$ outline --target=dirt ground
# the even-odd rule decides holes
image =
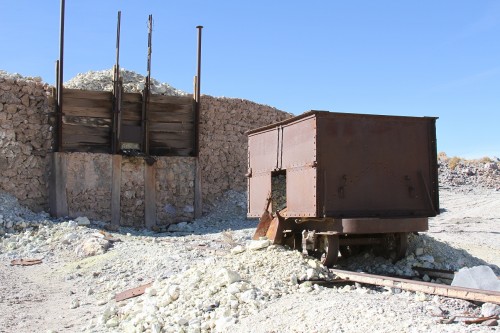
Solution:
[[[0,332],[83,332],[91,320],[97,321],[105,307],[90,296],[83,280],[79,281],[78,264],[72,257],[56,256],[40,265],[26,267],[10,266],[8,261],[4,258],[0,265]],[[235,331],[256,331],[269,332],[281,329],[298,332],[315,331],[334,331],[353,332],[365,326],[382,313],[374,312],[370,318],[370,308],[377,307],[383,302],[387,302],[387,308],[395,307],[395,311],[408,311],[408,317],[414,316],[413,309],[405,310],[405,300],[394,295],[374,296],[368,299],[357,294],[343,295],[338,293],[334,296],[323,294],[319,298],[308,295],[300,298],[290,295],[268,305],[265,310],[254,316],[245,318]],[[463,249],[465,254],[478,258],[491,265],[500,266],[500,192],[484,191],[479,194],[467,194],[442,191],[440,195],[442,214],[431,220],[428,236],[457,249]],[[342,308],[342,314],[351,313],[357,324],[353,322],[351,326],[317,326],[318,317],[311,315],[305,315],[316,309],[318,314],[327,316],[338,307]],[[397,325],[397,315],[394,322],[381,320],[379,324],[375,325],[373,331],[412,331],[411,326],[392,327],[383,325]],[[99,260],[92,261],[86,260],[87,270],[92,271],[92,265],[97,265]],[[114,331],[98,325],[88,331]],[[462,327],[450,327],[450,332],[469,330]],[[71,309],[75,298],[80,300],[80,306]],[[112,261],[112,256],[120,254],[108,252],[106,260]],[[423,325],[413,331],[423,331],[427,326]],[[184,251],[183,246],[178,246],[178,252]],[[435,331],[446,331],[442,326]],[[272,315],[279,314],[279,321]],[[480,328],[488,331],[496,328]],[[301,320],[293,326],[299,316]]]

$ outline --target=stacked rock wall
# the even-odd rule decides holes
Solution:
[[[111,218],[111,184],[112,174],[111,155],[107,154],[79,153],[66,153],[66,192],[68,211],[69,216],[75,217],[80,216],[87,216],[88,218],[109,221]]]
[[[36,79],[25,78],[0,72],[0,168],[2,172],[0,179],[0,189],[17,197],[22,204],[34,210],[48,209],[49,154],[53,145],[53,130],[49,123],[49,118],[54,109],[49,104],[49,86]],[[202,96],[200,115],[200,162],[204,208],[206,212],[227,190],[246,191],[247,141],[246,131],[286,119],[293,116],[271,107],[240,99]],[[71,216],[86,215],[91,218],[107,221],[111,220],[111,154],[67,153],[66,191],[68,212]],[[196,160],[190,157],[158,157],[155,165],[157,222],[162,225],[190,220],[194,217],[194,191]],[[144,225],[144,163],[142,159],[124,157],[122,161],[121,203],[122,207],[122,224],[132,226]]]
[[[48,93],[50,87],[39,79],[29,79],[16,75],[10,75],[0,71],[0,168],[1,172],[0,183],[0,191],[8,192],[18,198],[19,202],[33,210],[37,211],[47,209],[48,203],[47,178],[48,170],[48,160],[46,156],[50,152],[52,144],[52,135],[49,123],[49,117],[52,110],[49,106]]]
[[[247,100],[231,98],[219,98],[203,95],[201,99],[200,124],[200,163],[202,171],[202,188],[205,207],[209,207],[219,199],[227,190],[246,191],[247,181],[245,177],[247,170],[248,145],[246,131],[287,119],[293,115],[269,106],[258,104]]]

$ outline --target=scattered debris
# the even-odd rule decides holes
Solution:
[[[146,288],[150,287],[153,283],[151,282],[144,285],[123,291],[123,292],[116,294],[115,299],[117,302],[131,298],[139,296],[145,293]]]
[[[445,286],[441,284],[409,280],[385,276],[352,272],[336,269],[331,269],[332,272],[341,278],[347,279],[361,283],[398,288],[427,294],[443,296],[467,300],[493,303],[500,304],[500,292],[494,291],[487,291],[475,289],[453,286]]]
[[[11,266],[17,265],[24,266],[30,266],[39,264],[43,263],[41,259],[16,259],[11,261]]]

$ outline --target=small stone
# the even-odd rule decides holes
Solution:
[[[178,285],[173,285],[168,288],[168,293],[171,299],[174,301],[178,299],[180,295],[180,289]]]
[[[86,226],[91,224],[90,220],[86,217],[79,217],[75,219],[75,222],[78,224],[76,225],[82,226]]]
[[[430,263],[434,263],[434,257],[431,255],[421,255],[423,256],[419,256],[418,259],[422,261]]]
[[[494,319],[490,319],[490,320],[485,321],[480,325],[485,326],[491,327],[498,326],[498,320]]]
[[[415,254],[416,256],[420,256],[424,254],[424,249],[420,247],[415,249]]]
[[[266,248],[271,245],[271,242],[268,240],[253,240],[248,243],[247,248],[249,250],[258,250]]]
[[[116,317],[114,317],[110,319],[106,322],[106,327],[110,328],[115,327],[117,327],[119,324],[118,318]]]
[[[105,305],[109,302],[105,299],[101,299],[97,301],[96,304],[96,305],[101,306]]]
[[[498,305],[491,303],[484,303],[481,307],[481,315],[485,317],[496,316],[500,316],[500,305]]]
[[[245,251],[245,248],[240,245],[235,246],[237,247],[232,248],[230,252],[234,255],[242,253]]]
[[[220,281],[221,285],[229,285],[235,282],[237,282],[241,281],[241,278],[238,272],[232,271],[224,268],[219,271],[217,275],[220,277]]]
[[[415,295],[415,301],[422,302],[426,301],[427,299],[427,295],[425,293],[417,292]]]
[[[79,307],[80,305],[80,303],[78,299],[73,299],[70,305],[70,309],[74,309]]]

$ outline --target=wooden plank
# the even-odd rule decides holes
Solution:
[[[122,155],[112,155],[112,176],[111,199],[111,224],[114,226],[120,226],[121,216],[121,175]]]
[[[79,152],[98,153],[106,153],[104,154],[110,153],[110,149],[109,145],[75,145],[73,146],[64,146],[64,150],[67,152]]]
[[[122,101],[125,102],[137,102],[142,103],[142,94],[140,93],[123,93],[122,97]]]
[[[126,125],[129,126],[139,126],[139,127],[141,126],[141,122],[139,121],[135,121],[123,120],[122,122],[122,126]]]
[[[191,122],[184,122],[180,123],[151,123],[150,126],[150,131],[153,132],[187,132],[192,133],[194,130],[194,124]]]
[[[141,120],[142,106],[142,104],[133,103],[126,103],[124,102],[121,109],[122,119],[127,120]]]
[[[187,142],[191,144],[193,143],[194,139],[191,132],[151,132],[150,135],[150,140],[153,141],[161,142],[176,141],[183,141]]]
[[[190,122],[194,122],[194,114],[192,111],[186,112],[182,112],[178,111],[174,112],[155,112],[153,111],[149,113],[149,120],[152,122],[167,123],[178,122],[182,122],[186,123]]]
[[[64,107],[70,106],[74,107],[99,108],[109,108],[111,112],[112,106],[112,100],[93,99],[89,98],[88,99],[72,98],[68,98],[64,100]]]
[[[51,156],[51,167],[49,193],[49,202],[50,214],[55,217],[63,217],[68,215],[68,208],[66,192],[67,172],[67,161],[65,153],[55,152]]]
[[[160,95],[151,95],[150,98],[150,102],[153,103],[165,103],[184,104],[193,104],[194,100],[192,95],[180,96]]]
[[[112,112],[111,108],[105,107],[82,107],[70,106],[64,105],[64,115],[74,116],[87,117],[101,118],[112,119]]]
[[[63,126],[68,125],[81,125],[97,127],[110,127],[111,125],[111,119],[99,118],[88,117],[68,116],[64,116],[63,119]]]
[[[106,135],[79,134],[69,135],[70,134],[63,135],[63,145],[65,146],[74,144],[83,145],[94,145],[92,144],[110,145],[109,131]]]
[[[94,99],[107,100],[112,101],[113,97],[112,92],[108,91],[96,91],[86,90],[74,89],[64,88],[63,91],[63,98],[66,104],[66,100],[71,98],[90,99]]]
[[[157,103],[151,103],[150,102],[149,107],[152,112],[166,113],[183,112],[181,111],[188,112],[194,112],[194,110],[193,105],[178,104],[168,103],[163,104]]]
[[[110,119],[113,115],[111,107],[88,107],[72,106],[68,106],[64,105],[64,115],[67,116],[91,117],[98,118],[105,118]]]
[[[476,289],[449,286],[433,283],[416,281],[398,278],[394,278],[385,276],[361,273],[347,271],[335,269],[330,269],[333,273],[342,278],[361,283],[390,287],[436,295],[467,300],[500,304],[500,292],[496,291],[488,291]]]
[[[155,164],[149,166],[148,163],[145,163],[144,173],[145,189],[144,187],[145,195],[145,224],[146,228],[151,228],[156,226],[156,169]]]
[[[151,146],[150,149],[150,154],[154,156],[184,156],[182,157],[192,156],[193,152],[193,148],[175,148],[159,147],[155,147]]]
[[[110,129],[109,127],[92,127],[77,125],[64,125],[63,128],[63,142],[78,142],[74,139],[78,137],[85,139],[81,142],[87,142],[104,143],[109,141]],[[84,138],[86,137],[93,138],[99,141],[89,141]]]

